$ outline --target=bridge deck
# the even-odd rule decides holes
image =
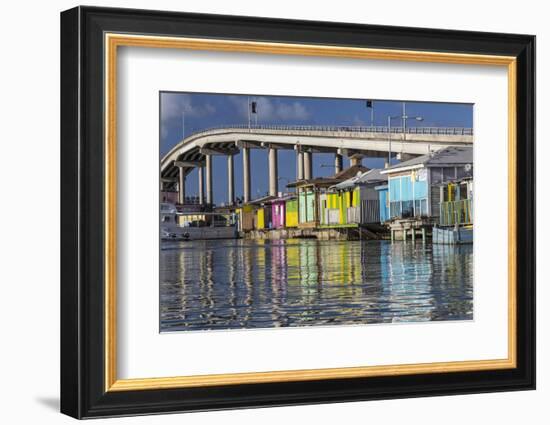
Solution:
[[[190,162],[203,160],[206,153],[211,154],[235,154],[242,147],[261,148],[292,149],[313,152],[332,152],[346,155],[361,154],[374,157],[386,155],[391,142],[392,152],[413,155],[420,155],[446,147],[471,145],[473,141],[473,132],[472,128],[448,127],[408,127],[404,133],[402,127],[390,127],[376,126],[372,127],[350,126],[313,126],[247,125],[232,125],[205,130],[188,136],[168,152],[161,161],[162,176],[174,175],[174,161]]]

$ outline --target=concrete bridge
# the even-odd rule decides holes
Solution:
[[[473,142],[473,130],[469,128],[441,127],[411,127],[407,128],[378,126],[368,127],[344,126],[266,126],[262,125],[242,126],[238,125],[211,129],[190,135],[173,147],[161,160],[161,190],[178,186],[178,203],[185,203],[185,178],[194,168],[198,168],[199,176],[199,204],[213,204],[212,155],[223,155],[227,157],[227,204],[233,204],[235,200],[234,179],[234,156],[242,151],[243,169],[243,195],[245,203],[251,201],[250,181],[250,149],[267,149],[269,161],[269,194],[275,196],[277,192],[278,180],[278,149],[295,150],[297,157],[297,171],[296,180],[312,179],[313,153],[335,153],[334,162],[336,173],[342,170],[343,156],[350,157],[351,165],[358,164],[365,157],[381,157],[388,158],[389,152],[403,160],[451,146],[471,146]]]

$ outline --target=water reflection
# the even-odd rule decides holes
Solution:
[[[228,240],[224,241],[193,241],[162,244],[160,263],[160,295],[161,331],[167,331],[319,325],[472,319],[472,295],[473,257],[472,246],[451,246],[369,241],[332,241],[298,240],[268,241]]]

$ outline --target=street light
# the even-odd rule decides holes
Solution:
[[[388,166],[392,165],[391,164],[391,119],[401,119],[403,124],[402,123],[403,140],[407,139],[406,138],[406,124],[407,120],[423,121],[424,118],[420,116],[413,116],[409,117],[405,112],[405,105],[403,102],[403,115],[389,116],[387,117],[388,137],[389,146],[388,149]]]
[[[251,131],[251,114],[253,114],[255,119],[255,127],[257,127],[257,123],[258,117],[257,119],[258,102],[255,100],[251,101],[250,97],[249,95],[247,99],[248,119],[248,128],[250,133]]]
[[[373,100],[367,100],[366,103],[366,108],[372,110],[370,111],[371,119],[371,127],[374,127],[374,105]]]

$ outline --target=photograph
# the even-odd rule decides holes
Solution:
[[[543,31],[542,18],[518,19],[522,12],[499,10],[499,20],[493,20],[494,8],[462,8],[434,19],[438,7],[388,8],[373,3],[363,10],[336,3],[330,13],[293,3],[275,14],[226,3],[210,10],[202,3],[194,9],[170,10],[77,6],[61,11],[59,27],[45,19],[54,49],[36,48],[31,56],[18,53],[15,70],[23,77],[58,51],[61,65],[50,70],[57,84],[39,84],[48,91],[60,85],[60,109],[38,107],[36,128],[56,127],[62,149],[51,149],[45,132],[26,154],[27,141],[19,142],[31,119],[25,114],[6,146],[14,146],[9,176],[25,177],[21,159],[40,158],[36,165],[54,173],[60,187],[59,221],[45,205],[50,198],[40,179],[48,174],[34,171],[34,183],[9,185],[20,198],[26,187],[39,197],[28,215],[59,226],[61,264],[39,254],[36,270],[52,267],[60,272],[60,291],[46,291],[57,299],[36,296],[36,303],[59,312],[52,335],[42,332],[25,346],[30,354],[47,339],[58,343],[49,360],[25,364],[56,364],[38,375],[38,389],[55,379],[61,413],[79,419],[210,411],[217,423],[222,410],[256,409],[238,414],[238,421],[253,422],[270,407],[292,406],[291,421],[332,408],[312,405],[340,403],[332,423],[368,400],[368,418],[387,421],[388,406],[395,406],[396,421],[425,420],[425,396],[437,419],[451,411],[459,423],[470,419],[463,414],[491,406],[508,423],[521,421],[527,410],[536,418],[544,393],[505,394],[537,388],[537,318],[536,269],[537,247],[536,214],[536,184],[536,36],[527,32]],[[14,83],[14,110],[26,102],[18,84]],[[29,263],[28,245],[22,263],[14,268],[18,277]],[[34,329],[30,324],[8,327],[21,342],[21,328]],[[32,100],[50,103],[53,95],[47,93]],[[180,421],[178,415],[167,415],[159,421]],[[28,412],[24,399],[16,410]],[[58,110],[61,120],[45,113]],[[17,308],[7,316],[22,317]],[[32,86],[37,78],[21,78]]]
[[[286,96],[245,93],[210,93],[163,91],[159,93],[159,266],[159,330],[165,332],[359,325],[474,320],[474,155],[473,104],[383,99],[362,99]]]

